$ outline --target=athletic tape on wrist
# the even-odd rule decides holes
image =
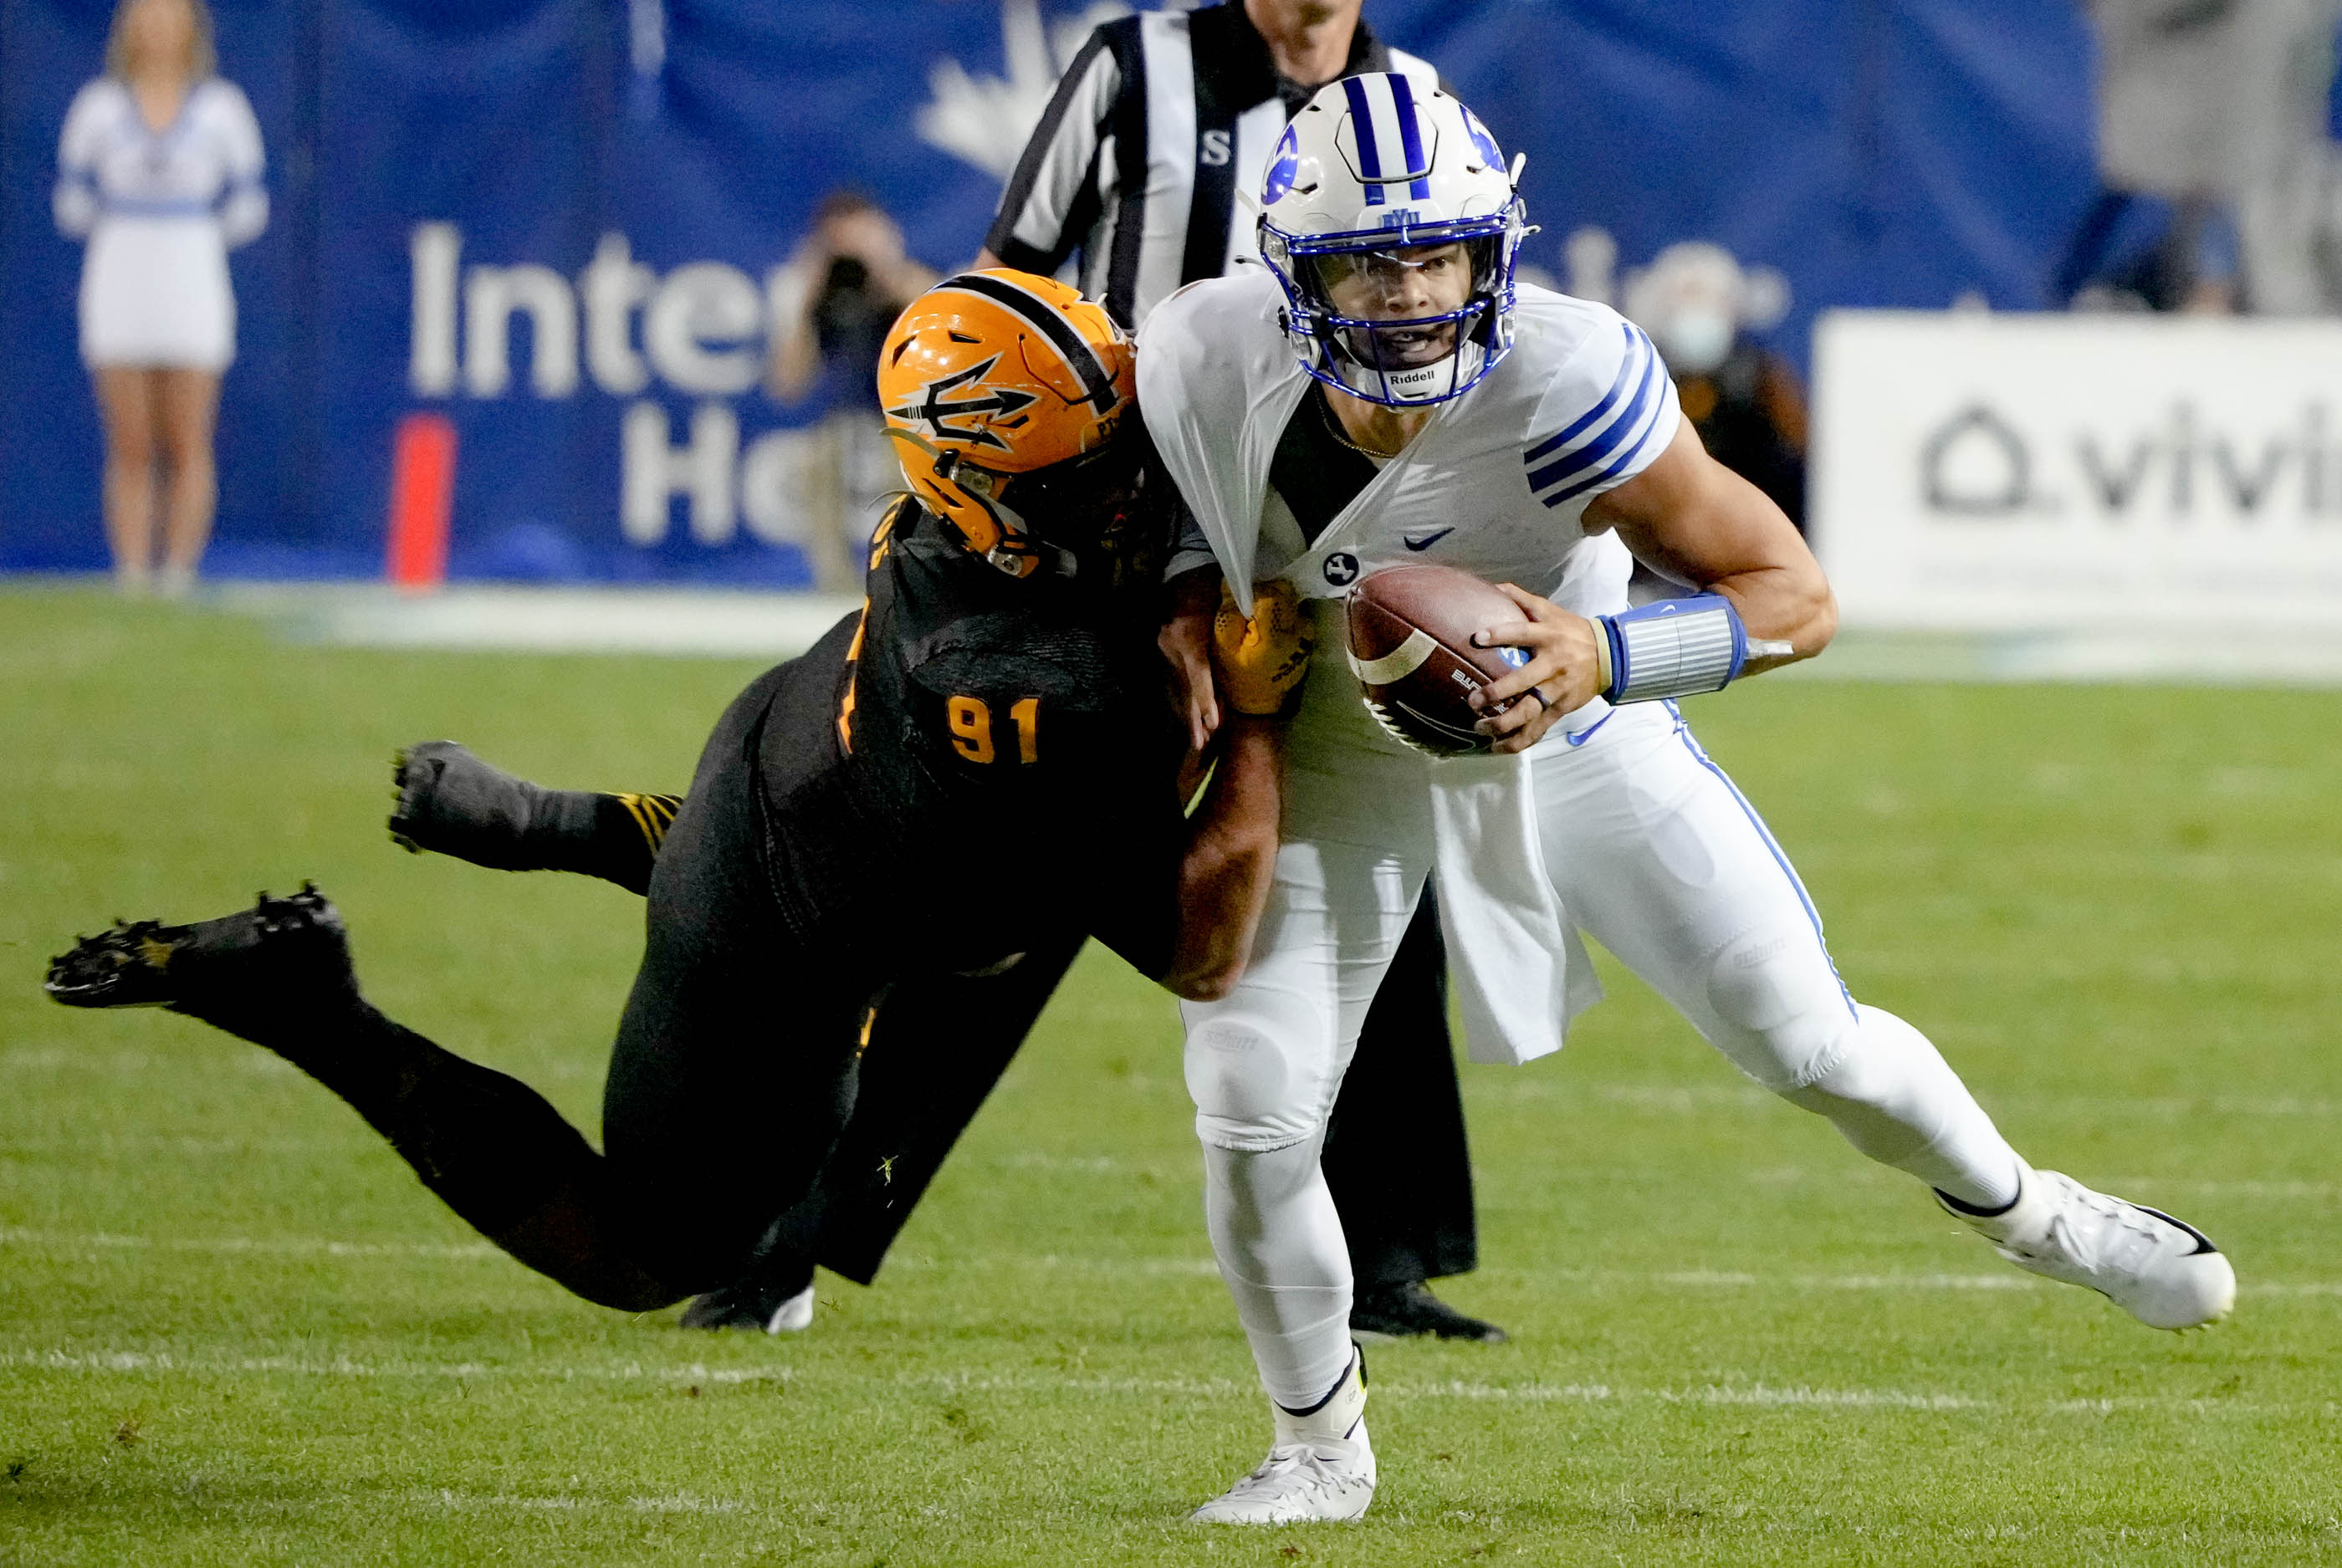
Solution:
[[[1732,603],[1719,594],[1703,594],[1683,598],[1662,600],[1613,615],[1596,617],[1597,630],[1606,644],[1608,680],[1602,694],[1613,704],[1657,700],[1718,691],[1739,675],[1749,655],[1749,639]]]

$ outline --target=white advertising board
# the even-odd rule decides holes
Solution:
[[[1988,631],[2088,627],[2199,638],[2205,624],[2342,631],[2342,324],[2297,321],[1844,311],[1827,314],[1817,327],[1811,535],[1850,626]]]

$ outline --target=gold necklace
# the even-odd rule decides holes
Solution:
[[[1321,385],[1316,390],[1322,420],[1326,430],[1340,444],[1374,461],[1388,462],[1399,454],[1380,452],[1361,444],[1348,435],[1332,404],[1327,393]]]

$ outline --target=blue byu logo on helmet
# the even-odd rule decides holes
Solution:
[[[1486,167],[1502,171],[1505,166],[1504,155],[1492,135],[1476,115],[1466,106],[1463,110],[1463,118],[1466,131],[1476,149],[1484,160]]]
[[[1262,200],[1264,206],[1279,201],[1290,191],[1295,182],[1299,161],[1297,138],[1294,128],[1288,125],[1277,145],[1264,183]]]

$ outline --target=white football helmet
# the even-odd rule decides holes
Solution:
[[[1287,127],[1274,154],[1263,189],[1259,250],[1288,296],[1285,325],[1306,370],[1321,382],[1371,402],[1400,406],[1442,402],[1469,390],[1511,347],[1515,255],[1527,228],[1512,170],[1478,117],[1444,90],[1423,91],[1404,74],[1375,73],[1343,78],[1319,90]],[[1439,283],[1427,272],[1466,267],[1470,275],[1460,305],[1450,304],[1462,276]],[[1427,253],[1453,243],[1465,248],[1438,257]],[[1336,307],[1337,289],[1353,302],[1348,313]]]

